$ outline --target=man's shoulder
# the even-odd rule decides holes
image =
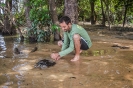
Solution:
[[[72,27],[78,27],[80,25],[76,24],[72,24]]]
[[[73,24],[72,27],[74,29],[83,29],[83,27],[77,24]]]

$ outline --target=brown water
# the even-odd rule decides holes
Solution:
[[[87,51],[83,51],[81,54],[81,58],[78,62],[73,62],[69,61],[74,57],[74,52],[73,52],[59,60],[60,61],[56,61],[56,65],[52,67],[48,68],[42,70],[37,68],[34,68],[34,65],[40,60],[45,58],[50,59],[49,55],[50,57],[51,52],[56,52],[60,51],[60,48],[55,44],[57,43],[42,43],[32,44],[15,42],[16,40],[12,37],[13,38],[7,37],[0,37],[0,88],[133,88],[133,40],[117,39],[111,36],[103,35],[102,36],[91,33],[90,34],[93,44],[93,46]],[[16,47],[20,48],[21,54],[17,55],[13,53],[13,49]],[[115,44],[114,43],[120,46],[126,46],[131,47],[128,49],[121,49],[118,47],[110,47]],[[39,48],[36,52],[30,53],[30,51],[36,46]]]

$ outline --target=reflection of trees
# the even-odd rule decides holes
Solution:
[[[0,48],[5,51],[6,50],[6,46],[4,45],[6,45],[4,39],[4,37],[0,35]]]
[[[3,58],[4,56],[4,54],[6,50],[6,46],[4,45],[6,45],[4,39],[4,37],[0,35],[0,58]]]

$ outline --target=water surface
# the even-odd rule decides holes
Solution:
[[[132,48],[133,42],[129,40],[125,40],[113,39],[110,40],[106,39],[103,40],[103,38],[97,40],[92,34],[91,36],[93,44],[93,45],[89,50],[81,52],[81,58],[78,62],[73,62],[69,61],[74,57],[74,52],[73,52],[59,60],[60,61],[56,61],[56,65],[52,67],[44,69],[34,68],[34,66],[39,60],[44,59],[52,59],[49,57],[52,52],[56,52],[60,51],[60,48],[55,44],[57,43],[36,43],[30,44],[25,42],[23,43],[19,42],[19,39],[17,38],[12,37],[0,36],[0,88],[133,88],[133,52]],[[114,43],[118,43],[120,45],[126,46],[130,46],[130,49],[121,49],[118,47],[111,47]],[[16,55],[13,51],[16,46],[19,49],[21,53]],[[30,53],[30,51],[36,46],[39,48],[36,52]]]

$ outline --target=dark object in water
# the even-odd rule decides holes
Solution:
[[[22,36],[24,35],[20,36],[20,42],[24,42],[24,36]]]
[[[42,69],[50,67],[55,65],[56,63],[53,61],[45,59],[41,60],[40,61],[36,63],[35,67],[37,68],[41,68]]]
[[[30,52],[34,52],[37,51],[38,48],[37,47],[33,47],[35,48]]]
[[[112,47],[121,47],[118,45],[112,45]]]
[[[129,49],[131,47],[127,46],[123,46],[117,45],[112,45],[112,47],[119,47],[121,49]]]
[[[125,46],[121,46],[120,49],[129,49],[131,47]]]
[[[14,53],[16,54],[20,54],[20,52],[18,48],[14,48]]]
[[[70,77],[71,80],[71,78],[76,79],[76,77]]]

